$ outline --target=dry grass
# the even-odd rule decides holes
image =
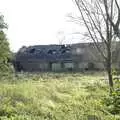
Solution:
[[[103,102],[102,104],[102,99],[106,96],[108,92],[107,85],[104,80],[103,78],[104,74],[102,73],[87,73],[83,74],[79,73],[49,73],[33,74],[27,73],[25,74],[21,73],[23,74],[18,74],[17,78],[12,78],[8,80],[1,81],[0,84],[0,112],[1,120],[120,120],[120,116],[114,116],[107,111],[106,111]]]

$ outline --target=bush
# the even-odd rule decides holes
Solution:
[[[115,89],[112,93],[112,94],[109,95],[104,99],[105,105],[108,107],[106,108],[110,113],[115,114],[120,114],[120,81],[118,80],[116,80],[115,83]]]

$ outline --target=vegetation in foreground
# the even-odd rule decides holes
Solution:
[[[108,108],[112,106],[107,107],[105,103],[104,105],[104,98],[107,98],[109,92],[108,91],[108,86],[106,81],[104,78],[104,74],[91,74],[69,73],[51,73],[29,74],[22,74],[22,73],[17,75],[17,77],[10,77],[9,80],[4,79],[0,81],[0,120],[120,120],[120,116],[119,113],[111,113]],[[108,104],[110,104],[109,101]]]

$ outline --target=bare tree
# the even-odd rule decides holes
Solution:
[[[75,21],[79,22],[81,25],[81,23],[84,24],[87,29],[87,33],[85,33],[86,39],[89,39],[93,41],[95,45],[95,46],[101,55],[104,60],[106,64],[106,68],[108,75],[110,89],[111,87],[113,90],[113,86],[112,69],[112,52],[113,48],[112,44],[116,39],[116,37],[119,37],[120,39],[119,25],[120,27],[120,6],[118,2],[118,0],[74,0],[77,6],[81,16],[76,19],[75,17]]]
[[[106,14],[107,18],[108,19],[110,23],[113,28],[114,34],[115,35],[119,38],[120,38],[120,1],[118,0],[110,0],[106,1],[108,0],[103,0],[103,2]],[[111,12],[109,12],[109,6],[110,8],[111,10]],[[110,7],[109,4],[110,5],[112,6]]]

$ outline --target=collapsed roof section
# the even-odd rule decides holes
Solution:
[[[25,60],[30,61],[36,60],[43,61],[55,62],[56,61],[71,61],[72,59],[72,55],[71,46],[69,45],[65,46],[67,45],[38,45],[36,46],[24,47],[19,50],[16,56],[16,60],[23,61]]]

